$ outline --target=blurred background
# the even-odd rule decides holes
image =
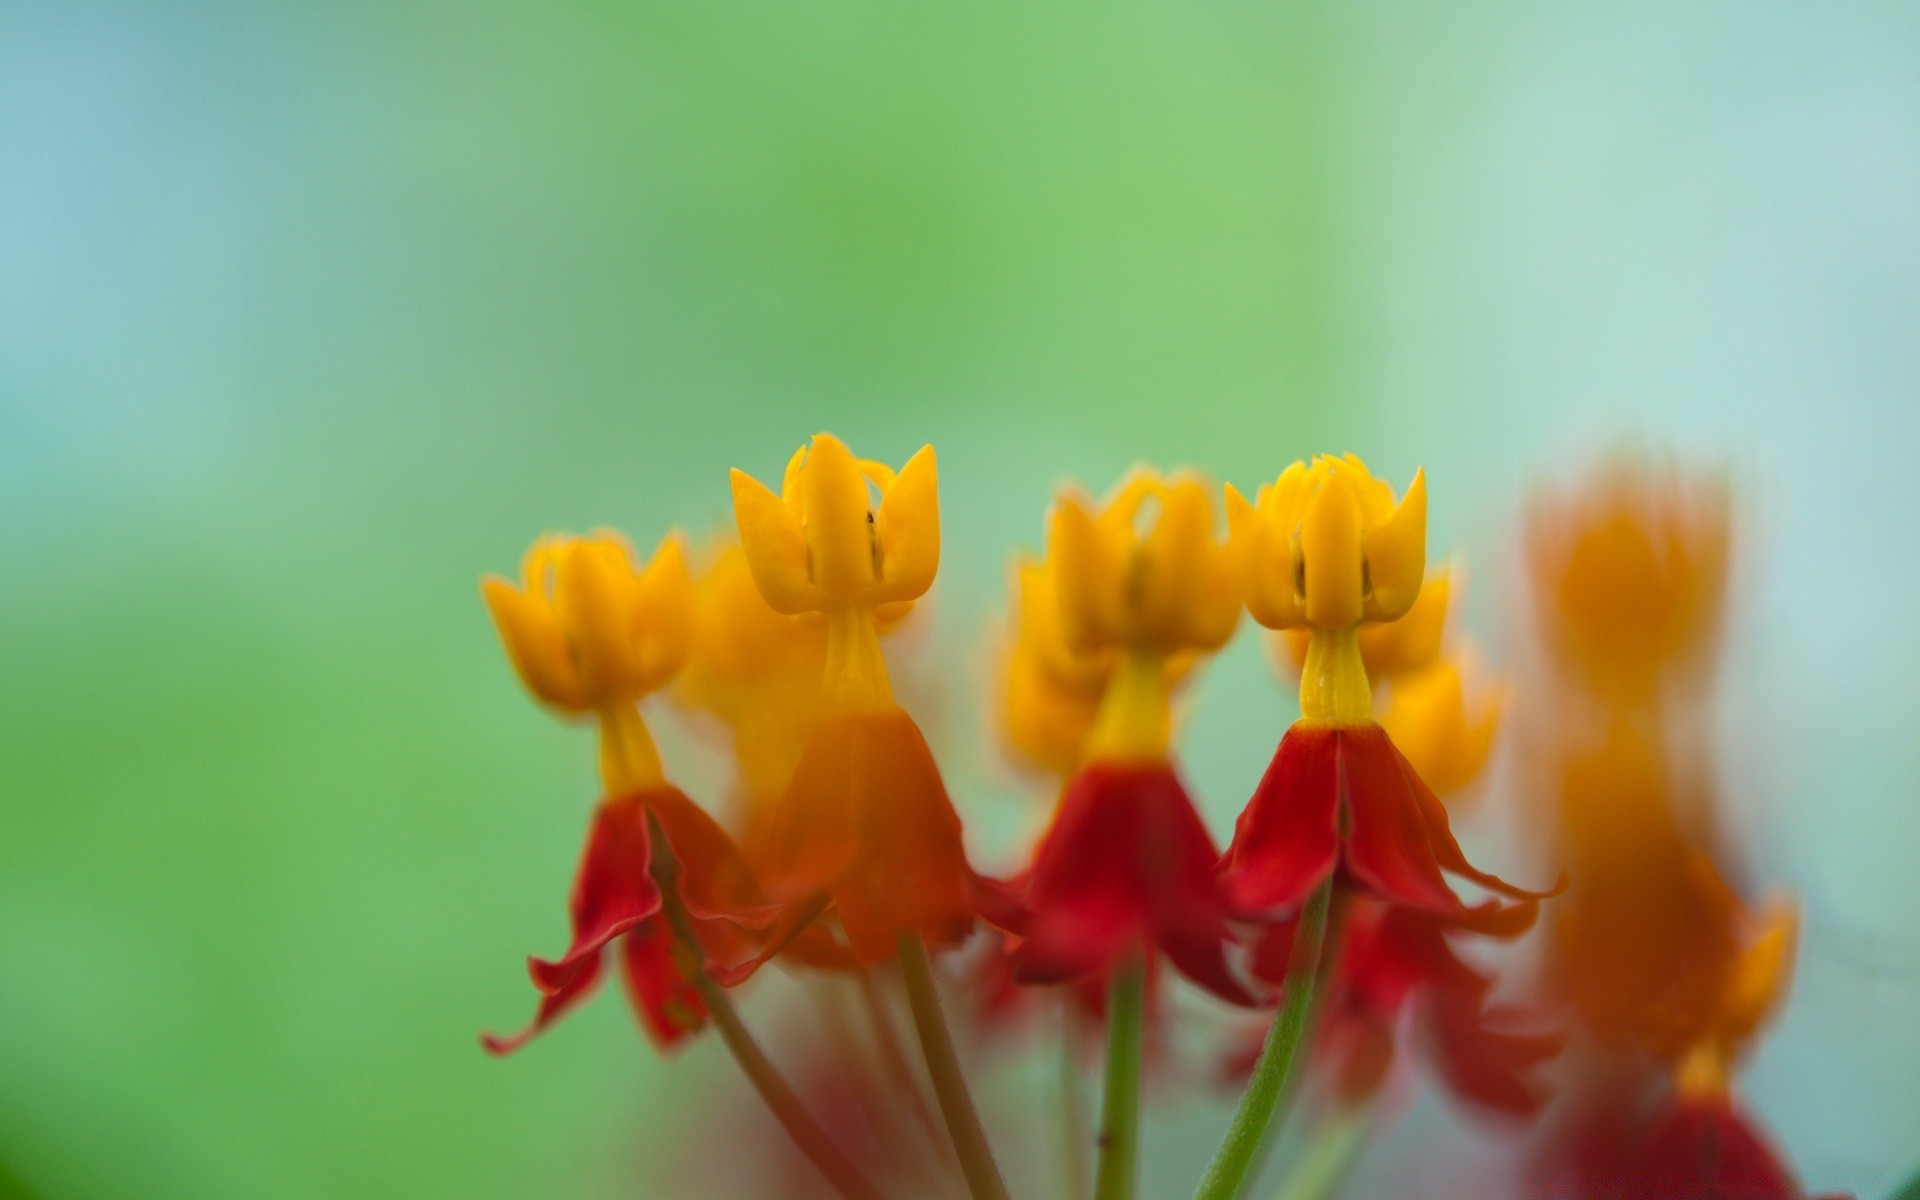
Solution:
[[[1620,444],[1670,447],[1733,472],[1741,550],[1720,709],[1723,787],[1757,878],[1800,893],[1807,923],[1796,994],[1744,1089],[1811,1181],[1878,1195],[1920,1155],[1920,748],[1913,697],[1920,653],[1920,9],[1910,3],[1414,5],[1139,0],[1121,5],[184,3],[162,6],[9,0],[0,25],[0,1193],[50,1197],[615,1196],[686,1122],[685,1096],[734,1085],[711,1043],[662,1064],[609,996],[510,1061],[484,1058],[474,1034],[525,1019],[524,953],[553,948],[593,777],[591,739],[536,712],[512,681],[475,589],[544,529],[617,525],[645,544],[671,524],[702,532],[727,518],[727,467],[771,475],[818,428],[896,463],[925,440],[940,448],[947,549],[924,672],[944,689],[929,724],[990,865],[1032,820],[1032,800],[996,765],[981,713],[987,624],[1004,599],[1006,552],[1038,541],[1051,488],[1072,476],[1101,489],[1135,459],[1199,466],[1246,487],[1306,452],[1352,448],[1401,484],[1423,463],[1432,482],[1434,541],[1469,562],[1479,640],[1503,659],[1523,499]],[[1186,752],[1196,790],[1222,833],[1290,713],[1254,639],[1244,637],[1202,680]],[[1149,1123],[1147,1195],[1185,1187],[1220,1129],[1221,1108],[1198,1105]],[[1462,1153],[1413,1125],[1376,1149],[1381,1172]],[[716,779],[693,742],[668,732],[665,752],[684,779]]]

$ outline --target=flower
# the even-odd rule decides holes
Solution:
[[[1215,880],[1216,847],[1169,758],[1171,692],[1181,658],[1218,649],[1230,636],[1238,617],[1232,555],[1217,535],[1207,486],[1194,475],[1161,476],[1142,470],[1131,475],[1097,513],[1074,491],[1063,492],[1053,510],[1049,551],[1062,643],[1082,655],[1108,655],[1114,664],[1084,742],[1084,761],[1065,787],[1052,823],[1037,845],[1026,878],[1027,928],[1013,952],[1015,975],[1024,983],[1054,983],[1104,978],[1127,956],[1157,951],[1194,982],[1233,1002],[1250,1002],[1251,995],[1226,963],[1227,911]]]
[[[1757,914],[1734,900],[1725,908],[1736,949],[1728,962],[1699,964],[1710,981],[1693,1038],[1672,1067],[1670,1081],[1640,1079],[1597,1094],[1548,1150],[1548,1195],[1597,1198],[1629,1194],[1688,1200],[1725,1196],[1754,1196],[1796,1200],[1805,1194],[1792,1169],[1766,1132],[1744,1111],[1731,1087],[1736,1068],[1784,997],[1794,956],[1798,922],[1794,907],[1780,900]]]
[[[754,952],[758,934],[776,916],[726,833],[663,776],[659,757],[636,702],[667,683],[686,660],[692,625],[692,592],[678,535],[665,538],[644,570],[636,568],[625,542],[609,532],[583,538],[556,536],[539,539],[525,558],[520,586],[492,576],[481,588],[511,661],[534,697],[568,716],[593,715],[598,725],[603,796],[592,818],[570,898],[571,943],[560,959],[529,959],[529,973],[542,997],[534,1021],[517,1036],[482,1038],[489,1051],[501,1055],[517,1048],[595,991],[603,974],[605,952],[617,941],[629,995],[646,1031],[664,1049],[702,1027],[706,1014],[688,974],[700,960],[684,961],[663,910],[662,878],[677,889],[705,959],[725,964]]]
[[[754,583],[744,550],[732,535],[715,540],[695,581],[695,620],[692,652],[672,691],[672,699],[683,709],[717,719],[729,740],[735,771],[732,826],[752,859],[774,805],[798,763],[819,716],[822,676],[826,655],[826,629],[823,619],[782,615],[769,606]]]
[[[856,459],[839,439],[820,433],[790,460],[779,495],[737,469],[732,474],[735,516],[748,566],[761,596],[777,613],[824,613],[826,640],[818,721],[770,814],[757,861],[768,889],[802,923],[831,910],[860,964],[890,959],[902,937],[917,936],[938,945],[962,941],[984,907],[1002,913],[995,891],[966,863],[960,822],[920,728],[895,701],[877,636],[877,621],[900,612],[928,590],[938,569],[939,541],[936,464],[931,446],[918,451],[897,474],[881,464]]]
[[[661,782],[659,756],[633,705],[671,678],[687,660],[693,607],[681,536],[672,533],[659,544],[644,571],[635,567],[630,548],[618,534],[602,531],[587,537],[556,535],[538,539],[523,559],[520,585],[494,575],[482,580],[482,592],[510,659],[529,693],[568,717],[597,717],[602,775],[608,794],[638,790]]]
[[[1237,910],[1250,916],[1278,916],[1296,907],[1329,878],[1390,901],[1457,917],[1469,911],[1446,883],[1445,871],[1517,900],[1551,895],[1519,888],[1470,866],[1450,832],[1446,810],[1374,718],[1368,674],[1358,638],[1360,624],[1400,619],[1413,608],[1424,576],[1426,495],[1422,473],[1396,504],[1391,490],[1352,455],[1292,464],[1250,504],[1229,486],[1227,504],[1233,544],[1242,559],[1245,605],[1257,621],[1272,628],[1310,628],[1301,686],[1302,719],[1289,728],[1241,817],[1222,867],[1227,893]]]
[[[1489,1003],[1495,978],[1463,961],[1452,946],[1454,937],[1473,935],[1511,942],[1532,926],[1538,907],[1529,901],[1458,921],[1364,897],[1352,897],[1343,915],[1343,940],[1320,1001],[1324,1014],[1316,1047],[1324,1066],[1332,1072],[1335,1097],[1346,1106],[1363,1105],[1381,1090],[1410,1024],[1444,1082],[1456,1096],[1485,1110],[1516,1116],[1533,1116],[1547,1097],[1536,1075],[1539,1067],[1559,1051],[1564,1039],[1558,1034],[1515,1027],[1539,1023],[1528,1014]],[[1253,958],[1256,975],[1277,985],[1286,979],[1298,921],[1290,920],[1269,928]],[[1244,1055],[1240,1064],[1250,1070],[1252,1055]]]
[[[1449,799],[1464,792],[1479,776],[1491,752],[1504,705],[1504,689],[1475,689],[1470,702],[1467,680],[1471,672],[1465,657],[1443,659],[1422,668],[1396,675],[1388,686],[1386,704],[1379,717],[1380,724],[1419,776],[1441,797]]]
[[[1538,496],[1527,514],[1527,548],[1542,633],[1559,666],[1601,699],[1611,703],[1652,701],[1664,685],[1694,678],[1711,650],[1724,601],[1729,557],[1729,496],[1725,477],[1621,457],[1603,466],[1593,477],[1569,492]]]

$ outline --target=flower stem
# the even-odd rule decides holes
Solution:
[[[1112,981],[1108,1009],[1108,1038],[1100,1138],[1100,1155],[1095,1200],[1134,1200],[1137,1178],[1139,1099],[1141,1072],[1144,996],[1144,962],[1137,952],[1117,967]]]
[[[1062,994],[1062,1030],[1059,1060],[1065,1183],[1069,1200],[1088,1200],[1091,1180],[1091,1165],[1089,1159],[1088,1118],[1076,1038],[1078,1030],[1073,997]]]
[[[1335,1194],[1354,1166],[1369,1131],[1372,1113],[1366,1107],[1345,1110],[1324,1123],[1316,1133],[1303,1158],[1275,1194],[1274,1200],[1325,1200]]]
[[[1307,1024],[1321,961],[1332,883],[1331,878],[1310,897],[1301,920],[1294,960],[1286,981],[1285,1000],[1268,1033],[1264,1046],[1227,1132],[1196,1193],[1195,1200],[1234,1200],[1246,1183],[1283,1094]]]
[[[697,992],[721,1038],[747,1078],[800,1151],[846,1200],[884,1200],[883,1195],[830,1140],[746,1028],[725,990],[715,983],[705,971],[692,924],[679,894],[676,868],[662,869],[657,863],[654,871],[664,899],[664,910],[677,941],[676,960]]]
[[[900,960],[911,1010],[933,1086],[973,1200],[1008,1200],[1008,1192],[997,1167],[960,1066],[942,1009],[925,944],[916,934],[902,934],[899,940]]]

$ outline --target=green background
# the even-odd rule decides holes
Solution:
[[[474,587],[545,528],[708,529],[726,518],[728,466],[771,476],[802,437],[826,427],[895,462],[929,439],[940,448],[947,546],[928,673],[945,688],[929,723],[991,859],[1027,817],[982,728],[982,645],[1009,547],[1036,542],[1051,488],[1071,476],[1102,486],[1135,459],[1195,464],[1246,486],[1313,450],[1354,448],[1399,482],[1424,462],[1433,485],[1435,541],[1469,557],[1481,641],[1510,659],[1512,537],[1525,491],[1633,438],[1731,464],[1742,493],[1743,559],[1720,717],[1726,791],[1760,878],[1801,893],[1809,916],[1798,993],[1746,1089],[1814,1182],[1877,1191],[1920,1149],[1920,897],[1909,868],[1920,837],[1913,681],[1920,673],[1920,484],[1920,10],[1911,5],[1359,4],[1136,0],[1124,4],[13,4],[0,6],[0,1161],[43,1197],[581,1196],[632,1194],[640,1163],[721,1075],[711,1047],[658,1064],[610,997],[505,1064],[479,1054],[475,1031],[518,1023],[530,1001],[518,957],[552,946],[593,771],[587,741],[529,706],[502,663]],[[1247,637],[1202,686],[1187,758],[1222,831],[1287,713]],[[1428,1100],[1369,1159],[1374,1179],[1470,1179],[1477,1143]],[[1150,1124],[1146,1194],[1178,1192],[1217,1131],[1217,1108]],[[688,780],[718,776],[670,732],[667,755]]]

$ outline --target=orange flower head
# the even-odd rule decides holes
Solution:
[[[1709,651],[1723,606],[1729,557],[1729,499],[1725,477],[1619,458],[1572,492],[1538,498],[1529,517],[1528,546],[1530,568],[1545,638],[1561,669],[1610,702],[1652,699],[1664,680],[1693,666]]]
[[[635,703],[669,682],[686,662],[692,642],[694,600],[680,535],[668,534],[643,570],[636,564],[628,544],[617,534],[604,531],[585,537],[553,535],[537,540],[524,558],[519,584],[491,575],[482,580],[482,592],[511,661],[525,686],[539,700],[567,716],[595,716],[599,722],[602,778],[608,795],[639,790],[662,782],[658,755]]]
[[[1426,491],[1421,472],[1397,504],[1390,489],[1352,455],[1293,464],[1251,504],[1229,488],[1227,502],[1233,543],[1241,554],[1247,608],[1258,622],[1273,628],[1308,627],[1309,637],[1300,683],[1301,717],[1283,736],[1274,758],[1239,818],[1221,872],[1237,910],[1266,920],[1285,916],[1329,878],[1348,889],[1457,920],[1470,913],[1445,878],[1457,876],[1521,902],[1554,894],[1516,887],[1470,865],[1450,832],[1446,811],[1430,786],[1375,718],[1372,690],[1359,636],[1361,623],[1400,620],[1415,608],[1425,573]],[[1418,684],[1400,718],[1417,734],[1459,739],[1471,732],[1463,714],[1454,722],[1446,680],[1423,694]],[[1444,771],[1471,775],[1485,752],[1470,744],[1447,746],[1438,763]],[[1424,654],[1417,635],[1397,650],[1391,639],[1380,653]],[[1436,591],[1440,615],[1421,614],[1418,631],[1444,623],[1444,597]]]
[[[824,613],[826,640],[818,721],[769,816],[758,857],[770,892],[786,905],[795,929],[832,910],[860,963],[890,958],[903,935],[951,945],[971,931],[978,905],[992,902],[992,892],[965,862],[960,824],[923,735],[894,699],[877,635],[877,620],[924,595],[934,580],[940,551],[934,450],[923,447],[897,474],[881,464],[858,460],[838,438],[823,433],[791,458],[780,495],[736,469],[732,475],[736,522],[751,575],[765,603],[781,614]]]
[[[1360,624],[1394,621],[1406,615],[1419,595],[1425,571],[1427,502],[1423,472],[1419,472],[1397,503],[1390,486],[1371,474],[1359,457],[1348,455],[1293,463],[1251,503],[1229,485],[1225,498],[1233,545],[1241,563],[1245,605],[1256,621],[1274,630],[1307,627],[1310,632],[1301,685],[1302,713],[1310,723],[1334,725],[1371,723],[1371,694],[1356,632]]]
[[[1107,655],[1114,665],[1085,752],[1089,760],[1151,762],[1165,759],[1171,734],[1170,688],[1191,665],[1193,655],[1217,651],[1230,637],[1239,619],[1235,561],[1229,546],[1217,536],[1209,486],[1189,472],[1166,477],[1137,468],[1097,510],[1075,489],[1061,492],[1050,520],[1050,562],[1055,583],[1061,645],[1071,652],[1088,656]]]
[[[1057,599],[1058,650],[1077,656],[1081,679],[1099,685],[1074,757],[1075,766],[1027,876],[1028,928],[1012,954],[1016,977],[1027,982],[1098,982],[1131,955],[1164,956],[1187,977],[1231,1001],[1247,1004],[1253,997],[1227,964],[1230,914],[1215,876],[1218,851],[1170,759],[1172,689],[1199,656],[1222,646],[1237,623],[1240,606],[1231,549],[1218,535],[1209,486],[1189,473],[1167,477],[1139,468],[1097,509],[1072,489],[1061,494],[1051,516],[1049,561]]]

